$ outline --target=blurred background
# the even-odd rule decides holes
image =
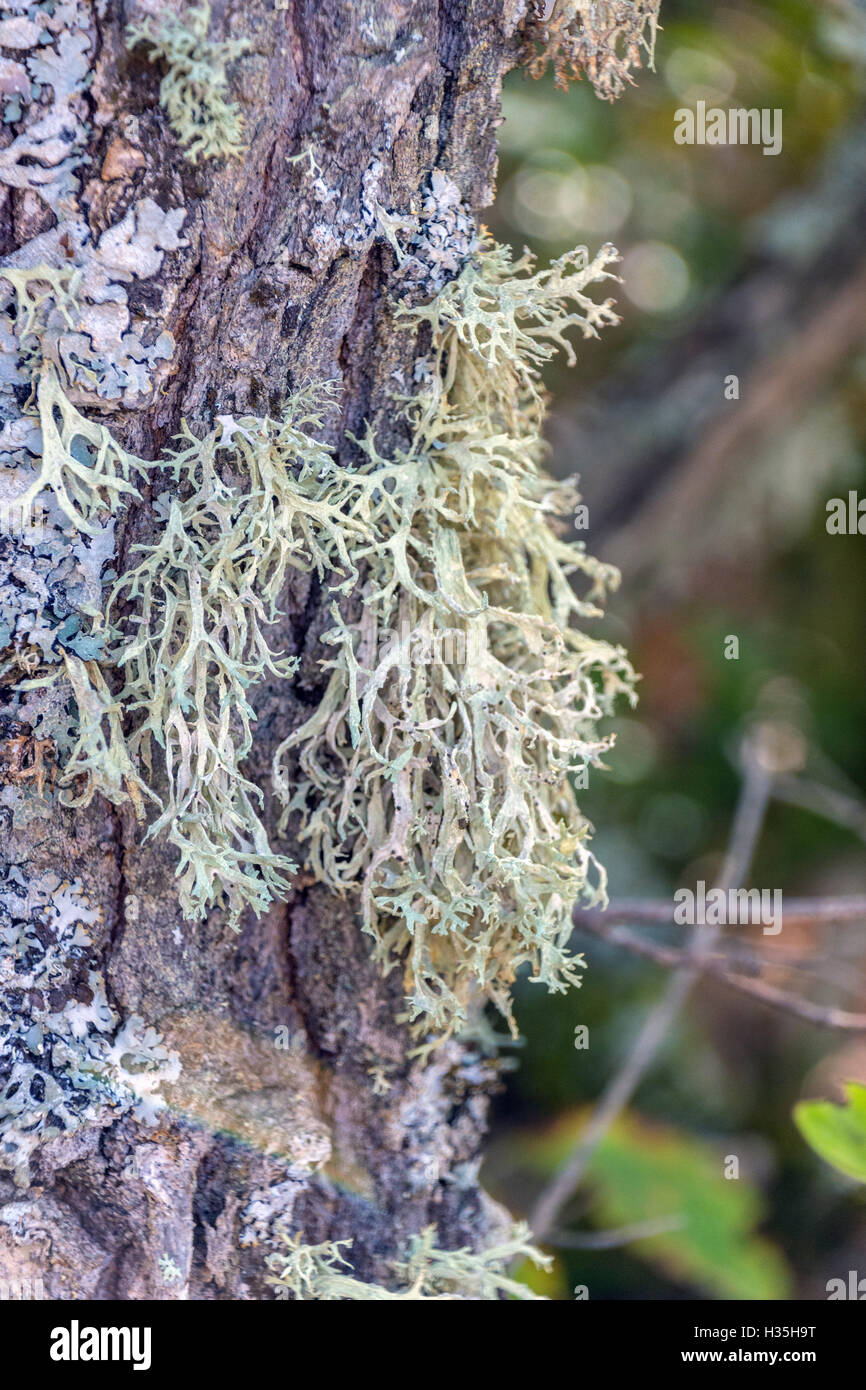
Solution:
[[[863,657],[866,538],[827,532],[827,501],[866,487],[866,8],[817,0],[663,0],[655,63],[615,105],[600,101],[586,80],[562,92],[517,70],[506,83],[499,196],[489,224],[497,238],[547,259],[584,242],[592,252],[609,239],[621,251],[623,284],[611,286],[623,324],[579,348],[579,365],[552,371],[551,470],[580,476],[590,524],[580,535],[592,552],[621,566],[624,582],[598,632],[625,645],[642,677],[639,708],[613,722],[618,744],[578,799],[597,830],[594,849],[608,871],[611,897],[671,898],[676,888],[712,880],[722,858],[738,795],[737,747],[752,721],[771,722],[783,734],[785,765],[755,855],[750,884],[792,897],[866,893],[866,664]],[[846,1078],[866,1082],[866,1036],[814,1028],[705,979],[693,994],[626,1112],[606,1138],[559,1223],[578,1236],[536,1287],[562,1300],[583,1284],[592,1299],[825,1299],[828,1279],[866,1272],[866,1188],[827,1166],[809,1149],[790,1118],[802,1097],[837,1097]],[[517,1016],[524,1037],[504,1078],[484,1180],[492,1194],[523,1215],[569,1147],[668,980],[665,970],[589,936],[575,936],[589,963],[582,989],[554,997],[522,981]],[[866,1010],[866,922],[832,926],[733,929],[757,959],[761,978],[822,1003]],[[782,109],[784,146],[775,158],[756,146],[677,146],[673,112],[701,100],[712,106]],[[650,1219],[667,1230],[600,1250],[605,1232]],[[653,928],[652,940],[683,946],[682,930]],[[588,1048],[574,1046],[579,1026],[588,1027]],[[725,399],[730,377],[738,378],[739,398]]]

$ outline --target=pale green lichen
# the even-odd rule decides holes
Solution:
[[[16,342],[16,355],[21,366],[28,370],[31,376],[38,372],[45,353],[45,341],[51,321],[56,315],[67,329],[73,327],[76,304],[76,293],[80,280],[80,274],[70,267],[57,268],[42,262],[32,267],[3,266],[0,277],[10,285],[14,298],[14,331]]]
[[[160,102],[188,160],[194,164],[200,160],[238,155],[242,150],[243,122],[241,113],[236,103],[226,100],[228,81],[226,66],[252,47],[247,40],[212,41],[207,38],[211,14],[209,2],[189,9],[181,16],[165,11],[157,18],[149,16],[126,27],[127,44],[130,49],[141,43],[149,46],[149,61],[163,61],[167,69],[160,86]]]
[[[32,506],[40,492],[49,487],[53,492],[62,511],[78,533],[93,534],[99,517],[117,510],[118,504],[140,495],[131,480],[134,474],[145,474],[147,465],[120,447],[107,427],[85,418],[68,399],[54,366],[47,363],[39,373],[35,391],[36,406],[42,441],[42,457],[38,475],[26,490],[15,499],[18,506],[26,509]]]
[[[318,472],[331,464],[329,454],[314,438],[322,423],[314,394],[304,390],[290,399],[282,421],[225,417],[201,440],[184,426],[177,450],[161,463],[176,487],[156,503],[163,529],[154,545],[137,547],[141,561],[116,581],[106,606],[109,622],[122,603],[132,607],[132,633],[113,644],[109,655],[125,679],[118,698],[134,726],[127,743],[133,759],[152,775],[152,741],[163,750],[169,793],[149,836],[165,831],[180,851],[180,900],[186,916],[200,917],[226,893],[233,923],[246,905],[262,912],[272,898],[284,896],[295,864],[271,851],[257,808],[263,794],[240,770],[253,742],[249,688],[268,674],[290,677],[297,663],[270,650],[265,629],[278,618],[277,604],[289,570],[323,569],[326,558],[345,565],[349,582],[354,575],[346,543],[362,529],[314,497]]]
[[[0,414],[10,414],[0,431],[0,481],[5,515],[17,519],[0,541],[10,576],[0,592],[0,641],[6,669],[18,669],[31,679],[13,687],[12,698],[56,681],[66,649],[88,660],[98,654],[99,642],[80,627],[91,622],[101,593],[100,569],[111,545],[111,520],[125,502],[139,495],[132,480],[149,467],[122,448],[104,425],[86,418],[68,396],[69,376],[79,365],[72,350],[83,312],[78,297],[86,273],[78,266],[57,267],[41,261],[33,266],[4,266],[0,272],[0,336],[7,359],[0,364],[0,375],[9,400],[0,403]]]
[[[69,681],[76,701],[77,722],[75,743],[65,761],[60,783],[60,802],[72,808],[87,806],[97,790],[115,806],[131,801],[138,820],[144,820],[144,800],[146,796],[159,805],[157,797],[144,783],[134,765],[125,741],[122,726],[123,712],[121,703],[111,694],[97,660],[85,661],[67,650],[64,654],[64,674]]]
[[[19,358],[32,388],[22,417],[32,416],[38,425],[41,453],[36,474],[29,486],[12,499],[23,515],[29,514],[41,492],[50,488],[61,511],[78,533],[95,534],[99,518],[115,511],[119,503],[140,495],[131,480],[133,474],[143,475],[149,466],[123,449],[105,426],[85,418],[69,399],[64,383],[67,373],[59,351],[60,340],[51,330],[57,319],[70,327],[75,323],[77,272],[41,264],[31,268],[3,268],[0,275],[13,289]]]
[[[140,564],[117,580],[96,629],[103,662],[119,669],[127,680],[119,695],[113,695],[98,662],[63,650],[62,665],[20,684],[22,690],[53,682],[63,671],[71,685],[78,711],[77,735],[59,778],[63,804],[86,807],[98,791],[115,804],[131,801],[140,820],[147,796],[161,809],[148,834],[165,830],[180,850],[180,899],[187,916],[199,915],[226,893],[233,923],[248,903],[261,912],[275,894],[284,894],[294,863],[271,852],[254,804],[262,795],[240,772],[239,763],[251,749],[253,712],[246,698],[249,685],[267,671],[288,676],[294,667],[270,653],[261,626],[276,620],[276,603],[289,563],[306,564],[302,551],[313,526],[325,527],[325,507],[293,495],[289,466],[300,449],[311,467],[328,458],[304,428],[322,424],[303,392],[290,403],[283,423],[225,419],[201,441],[185,425],[179,450],[161,462],[180,492],[160,499],[162,533]],[[154,467],[124,451],[106,427],[84,418],[66,395],[56,322],[75,324],[77,273],[40,264],[32,269],[8,269],[2,274],[13,290],[19,357],[33,386],[29,406],[38,424],[41,455],[31,483],[13,501],[24,514],[47,488],[76,533],[95,534],[99,523],[139,493],[130,480]],[[151,738],[164,749],[169,791],[164,805],[140,773],[151,775]],[[139,606],[134,637],[126,642],[110,629],[112,607],[130,599]],[[225,484],[217,471],[217,458],[245,478],[242,490]],[[122,719],[147,711],[127,742]]]
[[[275,1273],[266,1281],[276,1288],[278,1297],[288,1296],[297,1301],[493,1301],[508,1297],[523,1300],[540,1300],[543,1296],[534,1293],[528,1286],[508,1276],[506,1271],[514,1259],[527,1258],[546,1270],[552,1262],[531,1245],[528,1225],[517,1223],[508,1239],[478,1253],[467,1248],[451,1251],[438,1249],[434,1225],[411,1237],[405,1257],[391,1262],[389,1286],[364,1282],[353,1276],[352,1267],[341,1251],[352,1248],[352,1240],[327,1241],[314,1246],[304,1244],[301,1234],[292,1236],[282,1227],[278,1233],[286,1248],[269,1256],[266,1262]]]
[[[539,432],[543,402],[536,371],[577,327],[587,337],[615,319],[610,303],[596,304],[584,291],[606,277],[615,254],[607,247],[591,263],[581,251],[534,275],[527,256],[513,264],[504,249],[488,245],[431,306],[404,312],[409,323],[430,323],[434,338],[424,388],[411,407],[414,429],[411,447],[387,463],[366,438],[366,462],[355,472],[331,469],[318,494],[361,523],[373,539],[349,547],[354,565],[365,567],[360,618],[348,619],[332,604],[330,680],[316,713],[284,741],[274,759],[275,786],[290,813],[299,811],[311,869],[336,892],[361,891],[363,922],[384,968],[403,967],[411,1018],[445,1036],[463,1023],[472,1000],[492,1000],[512,1025],[509,988],[522,963],[552,990],[576,982],[581,961],[569,954],[572,903],[604,896],[604,873],[587,846],[590,827],[577,807],[570,775],[597,764],[610,743],[595,727],[621,694],[632,696],[633,674],[623,651],[588,635],[573,622],[599,615],[598,601],[617,583],[617,574],[556,533],[576,504],[573,484],[557,484],[540,470],[544,448]]]
[[[239,770],[251,747],[253,714],[247,690],[267,672],[288,677],[296,664],[271,652],[262,628],[274,622],[288,567],[323,566],[316,537],[326,537],[328,550],[353,578],[343,537],[361,530],[309,495],[305,474],[330,462],[310,431],[323,423],[309,391],[292,397],[281,422],[225,417],[201,440],[184,425],[177,450],[157,464],[173,479],[174,489],[158,500],[159,538],[134,568],[117,579],[101,614],[91,609],[92,633],[72,638],[83,654],[64,648],[44,675],[29,670],[21,691],[53,683],[62,672],[71,683],[79,724],[60,779],[62,803],[86,807],[98,791],[115,804],[131,801],[140,820],[147,796],[160,807],[149,836],[165,830],[180,852],[180,901],[187,917],[201,916],[226,894],[233,924],[248,904],[260,912],[287,889],[293,861],[272,853],[256,808],[262,794]],[[14,296],[17,349],[32,389],[29,405],[41,450],[30,484],[12,500],[25,515],[47,488],[75,533],[92,535],[138,491],[130,480],[155,468],[123,450],[106,427],[84,417],[67,396],[59,326],[75,326],[79,273],[43,265],[3,272]],[[165,801],[152,789],[151,741],[164,752],[168,785]],[[112,616],[124,602],[136,606],[131,639],[111,630]],[[112,693],[99,661],[126,679],[118,695]],[[242,480],[238,487],[225,482],[219,469]],[[127,740],[122,721],[132,716],[134,728]],[[300,462],[301,472],[296,486],[292,469]]]
[[[513,1027],[509,988],[523,963],[552,990],[577,982],[582,961],[569,953],[572,902],[604,896],[604,874],[588,847],[589,826],[578,809],[571,780],[611,746],[596,728],[620,694],[632,695],[633,673],[622,650],[589,636],[576,624],[593,616],[619,576],[559,534],[578,497],[572,483],[556,484],[543,473],[541,368],[577,329],[585,338],[617,320],[610,303],[593,300],[588,287],[609,277],[615,252],[606,246],[591,263],[582,249],[541,270],[488,242],[430,305],[403,309],[403,321],[431,334],[430,355],[418,364],[421,393],[409,402],[412,444],[385,460],[368,433],[358,469],[341,468],[319,441],[327,390],[293,396],[282,420],[222,417],[201,440],[185,424],[174,452],[154,466],[133,458],[68,402],[54,361],[33,359],[44,463],[27,496],[47,486],[78,530],[134,492],[131,476],[158,465],[174,484],[156,503],[162,530],[134,567],[115,581],[97,634],[122,683],[114,696],[96,660],[67,652],[64,665],[79,703],[80,731],[60,781],[67,805],[87,805],[96,790],[143,813],[145,794],[155,800],[152,744],[163,751],[168,789],[148,836],[165,831],[180,851],[179,896],[186,917],[202,916],[226,896],[233,924],[247,905],[259,912],[287,891],[295,864],[272,851],[260,815],[262,793],[240,770],[253,744],[250,688],[267,675],[289,678],[297,663],[272,651],[267,638],[289,570],[314,571],[332,586],[329,681],[317,712],[278,748],[274,782],[289,815],[300,812],[300,834],[316,876],[341,894],[360,890],[363,921],[383,968],[402,967],[413,1021],[444,1036],[464,1024],[471,1004],[492,1000]],[[34,293],[20,311],[27,343],[42,302]],[[350,593],[359,615],[340,604]]]

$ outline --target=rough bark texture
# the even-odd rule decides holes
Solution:
[[[350,902],[338,902],[301,874],[290,899],[234,934],[219,911],[198,925],[182,921],[174,891],[175,852],[160,841],[143,844],[133,816],[98,797],[87,811],[68,812],[49,799],[45,812],[3,834],[8,859],[36,879],[50,871],[82,884],[101,917],[91,931],[112,1006],[122,1019],[137,1014],[160,1032],[184,1065],[155,1130],[129,1115],[53,1139],[35,1151],[28,1191],[0,1173],[0,1278],[42,1278],[46,1298],[269,1298],[264,1261],[277,1217],[311,1241],[353,1237],[358,1277],[379,1278],[410,1233],[435,1220],[442,1245],[477,1244],[497,1219],[477,1187],[477,1163],[492,1069],[452,1043],[425,1064],[408,1062],[400,978],[379,976]],[[185,211],[182,248],[167,253],[158,275],[128,285],[129,306],[171,331],[178,346],[159,383],[134,409],[107,411],[103,418],[131,450],[156,459],[184,419],[208,427],[218,413],[277,413],[289,389],[308,381],[336,380],[340,406],[329,433],[344,459],[352,454],[344,435],[371,419],[385,443],[395,427],[392,399],[417,354],[417,343],[393,322],[394,301],[406,288],[375,212],[412,215],[439,169],[453,180],[473,217],[492,199],[500,80],[516,53],[522,0],[283,0],[216,0],[210,36],[248,38],[252,49],[232,65],[232,94],[244,112],[247,149],[241,158],[189,165],[158,104],[160,68],[124,46],[123,27],[149,7],[111,2],[91,12],[90,162],[80,169],[80,206],[95,237],[144,198]],[[287,595],[282,647],[302,658],[297,678],[257,690],[257,739],[250,775],[267,788],[271,751],[318,698],[324,604],[316,580],[299,580]],[[0,248],[7,255],[53,222],[21,189],[3,187]],[[141,505],[118,531],[118,568],[154,522]],[[303,851],[271,841],[303,862]],[[373,1085],[379,1067],[391,1089]]]

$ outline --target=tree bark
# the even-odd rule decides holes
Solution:
[[[352,901],[338,901],[302,871],[285,900],[259,920],[247,912],[237,935],[219,910],[200,923],[184,922],[175,895],[176,852],[161,839],[145,842],[131,810],[97,797],[87,809],[65,810],[46,787],[43,800],[6,778],[4,852],[17,880],[61,896],[64,881],[89,905],[86,969],[99,972],[118,1023],[136,1016],[158,1032],[182,1065],[155,1125],[109,1111],[34,1148],[27,1178],[0,1172],[0,1279],[41,1279],[48,1299],[254,1299],[270,1297],[265,1261],[280,1221],[310,1242],[351,1238],[356,1276],[379,1280],[410,1234],[435,1221],[442,1246],[479,1245],[500,1221],[477,1182],[479,1150],[495,1068],[465,1044],[448,1043],[424,1062],[410,1059],[401,980],[374,967]],[[230,65],[230,96],[243,110],[245,149],[240,157],[189,163],[158,102],[161,67],[124,43],[124,27],[160,5],[69,2],[86,37],[91,82],[80,99],[86,131],[73,199],[94,243],[149,198],[163,213],[184,210],[174,250],[168,237],[157,273],[123,280],[129,311],[153,339],[165,329],[174,336],[173,353],[153,366],[149,387],[89,407],[131,451],[151,460],[161,456],[183,421],[209,429],[219,414],[278,414],[289,391],[307,382],[335,380],[339,405],[328,438],[343,462],[353,458],[352,434],[372,423],[383,453],[401,429],[393,401],[409,387],[418,344],[393,318],[407,282],[387,234],[390,218],[404,218],[399,237],[409,241],[437,170],[459,189],[459,212],[473,219],[492,200],[500,78],[516,58],[524,0],[221,0],[213,3],[209,36],[250,40],[249,50]],[[271,754],[320,696],[326,604],[315,577],[296,577],[274,645],[301,658],[296,678],[258,686],[256,740],[247,774],[268,792]],[[0,250],[13,261],[35,238],[63,228],[63,216],[28,189],[5,182],[0,213]],[[153,538],[152,494],[117,525],[115,568],[128,569],[133,546]],[[88,987],[69,970],[56,984],[55,1009],[74,996],[87,1006]],[[270,815],[271,845],[303,863],[303,847],[278,837]]]

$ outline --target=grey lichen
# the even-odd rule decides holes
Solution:
[[[131,317],[125,287],[134,280],[149,279],[160,271],[166,253],[187,245],[178,234],[185,215],[182,209],[163,210],[149,197],[134,204],[120,222],[106,229],[95,243],[82,218],[70,216],[61,227],[37,237],[3,263],[2,274],[9,287],[0,309],[0,387],[8,397],[11,387],[32,379],[39,361],[50,361],[78,404],[117,401],[132,408],[152,391],[154,373],[174,352],[174,339],[164,330],[156,333],[144,316]]]
[[[51,874],[33,878],[13,864],[4,871],[0,894],[0,1169],[11,1171],[20,1187],[29,1184],[31,1158],[39,1146],[85,1126],[106,1124],[131,1110],[149,1124],[163,1105],[158,1087],[179,1074],[177,1058],[164,1047],[158,1034],[133,1016],[122,1023],[108,1000],[92,937],[100,916],[79,882],[65,882]]]
[[[386,167],[380,158],[373,158],[360,176],[360,188],[347,194],[345,171],[341,169],[332,187],[311,143],[286,161],[299,167],[299,180],[303,182],[312,205],[328,209],[326,220],[312,223],[307,240],[317,265],[323,266],[343,249],[355,257],[365,254],[376,241],[386,242],[393,251],[399,267],[395,280],[398,294],[415,299],[434,296],[458,275],[480,243],[474,216],[455,181],[442,169],[433,169],[426,187],[413,196],[404,210],[398,211],[391,204]]]
[[[127,44],[131,49],[140,44],[147,45],[149,61],[162,61],[167,69],[160,85],[160,102],[188,160],[194,164],[199,160],[233,156],[242,152],[243,121],[237,104],[227,100],[228,80],[227,65],[250,49],[248,40],[213,41],[208,38],[211,14],[209,2],[189,8],[182,16],[163,10],[158,17],[149,15],[127,27]]]
[[[12,188],[33,190],[59,217],[65,214],[78,187],[75,171],[82,161],[87,132],[86,87],[90,60],[89,7],[78,0],[60,0],[49,6],[25,5],[17,1],[0,7],[3,37],[0,45],[16,53],[5,69],[5,88],[10,94],[4,109],[4,122],[22,127],[0,154],[0,181]]]
[[[111,553],[111,527],[103,527],[87,546],[83,537],[71,537],[63,515],[49,494],[21,524],[8,523],[0,539],[0,674],[7,694],[11,699],[18,681],[37,680],[62,661],[65,649],[91,658],[101,646],[88,631],[93,613],[101,601],[100,568]],[[17,505],[10,504],[9,516],[15,518],[20,515]]]
[[[434,169],[431,175],[429,187],[425,192],[407,244],[402,254],[399,281],[403,294],[429,297],[437,294],[460,274],[478,247],[479,241],[475,221],[465,204],[457,184],[442,169]]]

